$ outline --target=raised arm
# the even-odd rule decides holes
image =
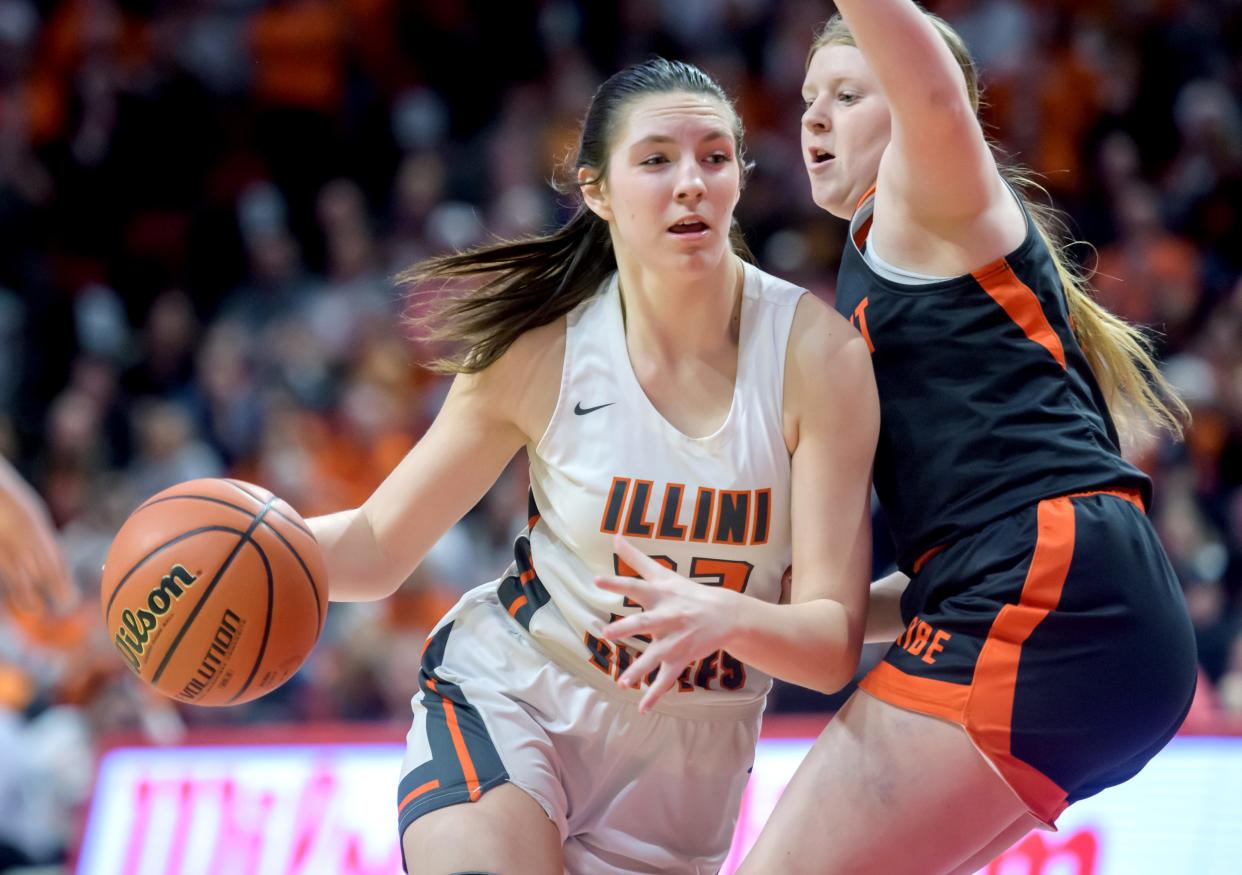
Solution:
[[[484,372],[456,377],[440,412],[427,432],[361,507],[307,520],[323,550],[328,571],[330,600],[361,601],[383,598],[397,590],[440,537],[488,492],[521,445],[539,436],[555,403],[563,344],[563,322],[531,331]]]
[[[929,19],[911,0],[841,0],[836,4],[891,107],[893,137],[880,166],[880,197],[899,202],[917,221],[934,223],[973,217],[1003,202],[1007,196],[973,107],[964,74],[948,44]]]

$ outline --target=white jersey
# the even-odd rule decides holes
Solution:
[[[617,688],[614,681],[645,645],[641,640],[610,643],[595,637],[602,625],[641,609],[592,584],[595,574],[629,573],[612,550],[612,535],[620,532],[639,549],[690,579],[728,587],[769,603],[779,599],[783,574],[791,564],[790,503],[790,457],[782,431],[782,404],[786,348],[796,306],[804,291],[747,264],[744,268],[737,375],[731,408],[723,424],[712,435],[692,439],[675,428],[655,409],[638,382],[628,357],[617,275],[568,315],[563,372],[558,400],[544,436],[529,448],[531,499],[529,528],[515,542],[516,561],[498,587],[499,601],[554,660],[595,684],[636,700],[642,692]],[[693,663],[656,707],[688,716],[760,709],[771,679],[720,650]]]

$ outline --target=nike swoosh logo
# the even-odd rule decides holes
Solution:
[[[579,416],[584,415],[609,406],[612,406],[616,402],[611,402],[588,408],[583,408],[579,401],[574,408],[574,413]]]

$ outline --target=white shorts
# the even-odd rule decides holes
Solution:
[[[563,837],[566,871],[575,875],[662,873],[715,875],[727,854],[758,738],[761,710],[743,717],[688,719],[652,711],[641,715],[635,705],[551,660],[500,606],[494,582],[471,591],[437,624],[425,647],[398,796],[399,835],[419,816],[442,807],[476,800],[486,791],[507,781],[524,790],[540,803]]]

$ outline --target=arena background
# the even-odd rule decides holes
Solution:
[[[297,678],[254,704],[228,709],[183,708],[141,689],[115,655],[97,614],[99,568],[113,533],[138,501],[181,479],[227,474],[266,485],[308,515],[358,504],[414,442],[436,412],[447,383],[417,366],[422,350],[402,322],[407,306],[390,277],[426,254],[549,228],[568,214],[548,184],[596,84],[621,65],[657,54],[694,61],[720,79],[739,104],[755,166],[737,213],[762,266],[831,299],[843,228],[811,205],[798,148],[799,89],[809,37],[832,5],[798,0],[657,0],[621,3],[519,0],[0,0],[0,448],[46,497],[84,597],[81,614],[44,623],[0,613],[0,871],[72,872],[102,742],[173,744],[193,733],[259,730],[261,724],[351,724],[399,741],[424,632],[461,591],[498,574],[525,513],[525,464],[521,457],[394,598],[375,605],[333,605],[323,639]],[[1074,254],[1095,273],[1097,296],[1118,314],[1156,329],[1160,357],[1196,416],[1185,443],[1152,442],[1131,450],[1157,483],[1153,516],[1185,588],[1199,636],[1202,681],[1193,725],[1226,733],[1242,710],[1242,2],[1238,0],[947,0],[928,3],[963,32],[984,72],[989,130],[1011,156],[1036,171],[1084,244]],[[823,713],[838,701],[779,685],[771,711]],[[876,574],[890,559],[882,531],[877,538]]]

